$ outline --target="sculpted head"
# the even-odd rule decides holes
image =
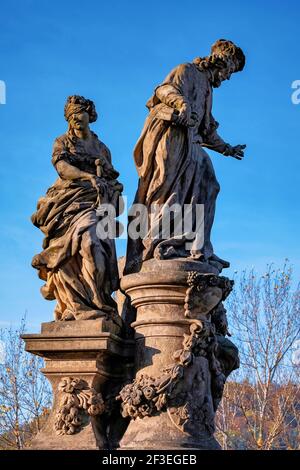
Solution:
[[[226,299],[233,287],[233,281],[232,281],[225,277],[212,274],[203,274],[193,271],[188,273],[187,281],[188,287],[186,292],[184,308],[186,317],[191,318],[202,319],[210,313],[221,301]]]
[[[212,85],[215,87],[219,87],[224,80],[229,80],[232,74],[243,70],[245,63],[245,56],[241,48],[240,48],[231,41],[224,39],[218,39],[212,46],[210,55],[204,58],[198,57],[193,60],[198,65],[201,70],[209,70],[211,74]]]
[[[83,131],[88,128],[89,124],[97,120],[97,115],[94,103],[90,100],[78,95],[73,95],[68,97],[65,106],[64,111],[64,115],[69,124],[69,127],[75,130],[79,131]]]

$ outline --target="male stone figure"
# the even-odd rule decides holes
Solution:
[[[55,141],[52,160],[59,177],[38,202],[37,210],[31,220],[44,234],[43,251],[33,258],[32,264],[39,272],[39,276],[46,282],[41,291],[44,297],[49,300],[56,299],[55,320],[93,319],[116,312],[116,304],[111,295],[118,287],[118,273],[114,241],[108,238],[101,240],[97,237],[98,209],[103,203],[116,205],[122,186],[116,179],[120,174],[112,167],[110,151],[89,128],[89,124],[97,120],[97,114],[93,102],[81,96],[74,95],[68,98],[65,107],[65,117],[68,122],[68,131]]]
[[[138,272],[142,262],[149,259],[192,258],[207,262],[220,270],[230,264],[214,255],[210,237],[215,211],[215,203],[220,188],[210,159],[203,147],[209,148],[226,156],[231,156],[239,160],[243,158],[245,145],[232,146],[224,142],[217,132],[218,124],[212,116],[212,87],[219,87],[224,80],[230,79],[231,74],[242,70],[245,63],[245,57],[241,49],[231,41],[220,39],[212,46],[210,55],[204,58],[198,57],[191,63],[181,64],[171,71],[162,84],[156,88],[154,94],[147,103],[149,114],[134,151],[134,156],[139,178],[139,185],[134,202],[146,205],[149,218],[148,222],[149,230],[146,237],[133,240],[129,239],[125,273]],[[171,231],[169,238],[159,228],[167,208],[175,204],[183,208],[186,204],[193,209],[199,204],[204,204],[204,236],[200,245],[197,227],[196,212],[192,210],[192,240],[188,234],[178,237]],[[159,204],[159,208],[154,217],[150,218],[151,208]],[[192,241],[191,248],[187,248],[187,238]]]

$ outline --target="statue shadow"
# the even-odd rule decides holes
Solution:
[[[144,368],[153,365],[153,357],[156,355],[161,353],[160,349],[148,346],[147,346],[146,342],[146,338],[141,334],[137,333],[135,336],[136,344],[136,358],[135,369],[137,372],[140,368]]]

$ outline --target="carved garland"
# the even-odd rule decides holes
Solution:
[[[104,402],[101,394],[96,392],[95,389],[89,387],[85,381],[81,379],[69,377],[65,377],[59,382],[58,389],[62,394],[59,406],[59,410],[56,415],[54,426],[55,430],[58,435],[71,435],[80,431],[83,426],[87,424],[90,416],[96,416],[102,414],[105,408]]]
[[[184,371],[193,361],[194,356],[206,356],[211,362],[215,356],[212,353],[213,349],[214,337],[214,327],[209,321],[192,320],[190,326],[190,335],[184,334],[182,349],[176,351],[173,355],[174,363],[170,366],[164,369],[162,375],[156,378],[142,374],[131,383],[123,387],[116,400],[122,400],[121,409],[122,417],[129,417],[133,419],[140,418],[147,416],[152,416],[167,409],[168,404],[171,399],[175,398],[176,394],[175,390],[176,384],[184,377]],[[211,370],[217,374],[221,373],[217,364],[211,364]]]
[[[205,356],[209,361],[210,369],[212,376],[212,391],[215,410],[219,401],[222,396],[224,385],[226,379],[223,373],[219,362],[215,356],[217,346],[217,342],[215,334],[215,326],[210,321],[190,319],[190,335],[184,334],[182,348],[173,354],[174,363],[170,366],[164,369],[162,374],[156,378],[145,374],[141,374],[131,383],[124,386],[120,392],[116,399],[121,401],[121,412],[123,417],[129,417],[133,419],[156,415],[161,411],[166,410],[170,402],[176,395],[175,388],[179,381],[183,379],[185,369],[192,363],[195,356]],[[190,314],[188,307],[187,299],[192,296],[201,294],[208,287],[219,287],[223,290],[222,301],[226,298],[232,290],[233,282],[227,278],[214,275],[203,275],[197,272],[189,272],[187,279],[188,288],[186,294],[185,315],[188,319]],[[184,419],[188,419],[186,415]]]

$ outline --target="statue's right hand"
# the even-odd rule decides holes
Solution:
[[[239,159],[237,160],[242,160],[244,156],[244,151],[246,147],[246,144],[240,144],[232,147],[232,151],[230,155],[231,156],[234,158]]]
[[[179,111],[179,113],[177,117],[177,123],[181,125],[187,126],[190,120],[191,116],[191,109],[188,103],[184,103],[181,107]]]

